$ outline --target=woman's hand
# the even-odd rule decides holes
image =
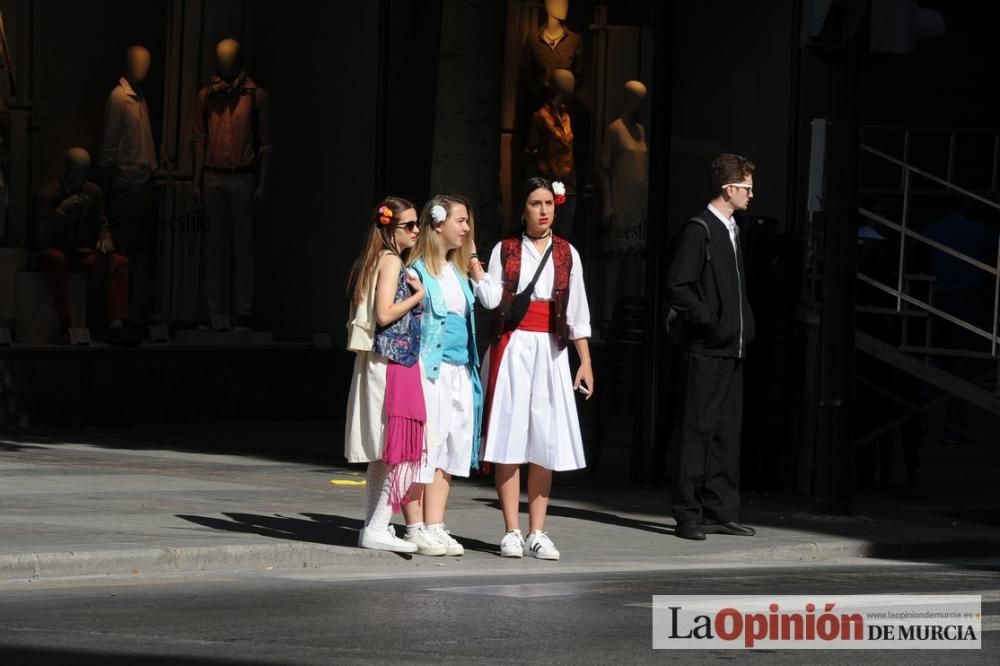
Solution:
[[[581,364],[576,374],[576,378],[574,384],[574,390],[580,390],[582,385],[587,392],[579,391],[586,396],[585,400],[590,400],[594,394],[594,383],[592,366],[589,361]]]
[[[412,269],[408,269],[406,273],[405,281],[413,293],[414,296],[419,296],[420,300],[422,300],[424,296],[424,287],[420,279]]]

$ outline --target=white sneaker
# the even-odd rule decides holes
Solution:
[[[560,560],[560,554],[547,534],[547,533],[537,530],[528,536],[524,544],[523,551],[524,555],[532,555],[538,559],[553,560]]]
[[[385,530],[366,528],[360,529],[358,545],[362,548],[395,552],[412,553],[417,551],[417,545],[397,537],[395,530],[392,526],[388,526]]]
[[[408,530],[404,538],[407,541],[416,546],[415,552],[420,555],[433,556],[442,556],[446,554],[447,550],[446,546],[431,534],[424,527],[413,531]]]
[[[450,536],[450,531],[442,524],[428,529],[429,534],[445,546],[446,550],[445,554],[448,556],[460,556],[464,555],[464,547],[456,540]]]
[[[519,558],[523,557],[525,541],[519,529],[515,529],[507,532],[500,543],[500,557],[508,557]]]

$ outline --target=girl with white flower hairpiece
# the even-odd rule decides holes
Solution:
[[[574,391],[589,399],[595,394],[588,340],[592,330],[580,256],[569,242],[551,232],[560,205],[565,201],[566,191],[562,184],[537,177],[527,180],[520,208],[521,229],[493,247],[487,273],[475,259],[469,267],[479,301],[494,312],[493,338],[482,369],[487,382],[484,422],[484,460],[496,465],[495,481],[507,532],[499,543],[501,557],[531,556],[556,561],[561,555],[544,530],[553,472],[584,468],[585,462]],[[519,526],[520,466],[528,463],[529,534],[525,540]],[[568,346],[572,341],[581,362],[574,378],[570,373]]]
[[[407,522],[406,539],[416,544],[421,555],[462,555],[465,549],[451,536],[444,523],[446,506],[453,476],[468,477],[472,468],[478,466],[483,394],[478,372],[479,360],[475,337],[474,298],[468,275],[474,228],[473,213],[468,201],[462,197],[438,195],[426,203],[421,214],[422,232],[410,257],[410,265],[418,273],[426,292],[421,329],[421,347],[420,360],[427,411],[426,458],[417,480],[424,486],[417,486],[404,512]]]

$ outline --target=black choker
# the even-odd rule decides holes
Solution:
[[[525,231],[525,235],[532,240],[541,240],[549,238],[552,234],[551,228],[546,234],[540,237],[536,237]]]

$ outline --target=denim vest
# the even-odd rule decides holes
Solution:
[[[372,351],[381,354],[390,360],[411,368],[417,361],[420,347],[420,337],[421,331],[419,306],[407,312],[397,320],[385,326],[377,326]],[[401,268],[393,303],[399,303],[410,297],[411,291],[405,280],[405,272]]]
[[[420,358],[426,378],[436,381],[440,375],[440,366],[443,360],[447,322],[449,313],[444,293],[437,278],[429,273],[422,259],[416,261],[412,266],[418,273],[425,289],[424,310],[421,320],[420,341]],[[446,270],[455,270],[468,306],[468,316],[466,320],[468,331],[469,362],[468,366],[473,386],[473,400],[475,420],[472,468],[478,469],[479,465],[478,459],[479,443],[482,421],[484,395],[479,373],[479,358],[475,334],[474,296],[468,279],[463,277],[450,263]]]

